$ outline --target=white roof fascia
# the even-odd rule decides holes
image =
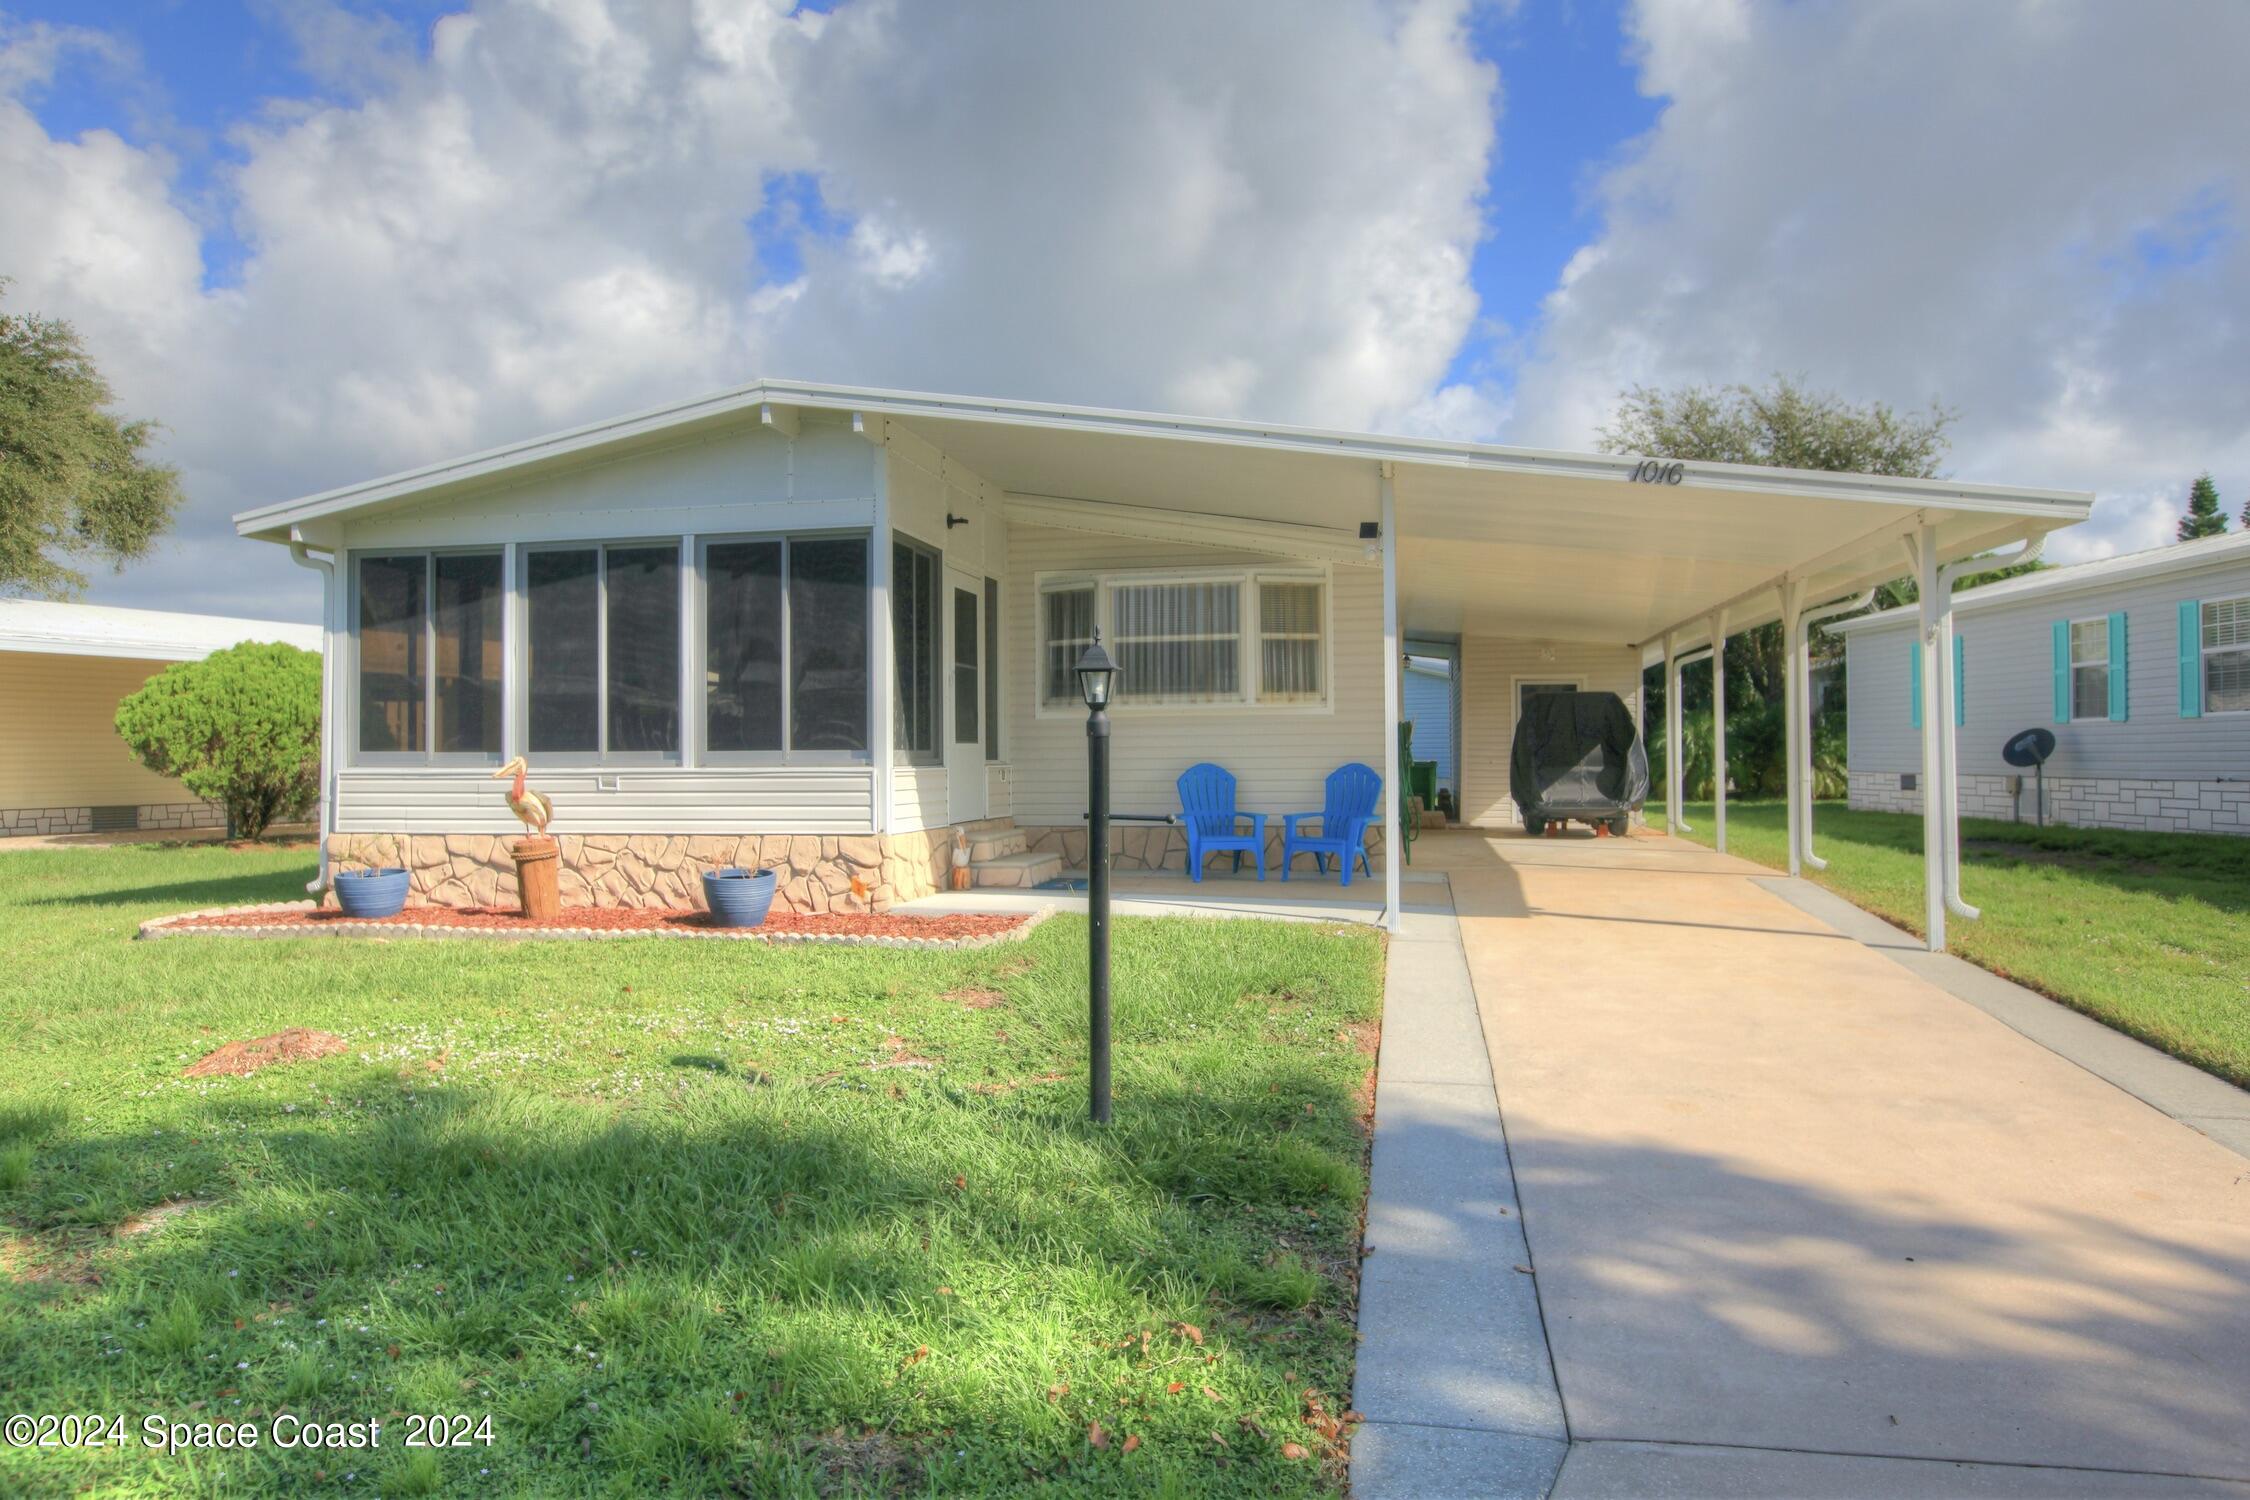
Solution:
[[[607,420],[282,503],[239,512],[233,519],[239,533],[254,534],[485,477],[679,426],[772,406],[1124,435],[1526,475],[1614,479],[1629,476],[1642,457],[1575,453],[1106,409],[782,381],[763,382]],[[2089,493],[1698,462],[1685,467],[1681,485],[1734,491],[2009,513],[2063,520],[2081,519],[2093,502]]]
[[[230,646],[247,642],[279,642],[318,652],[323,646],[321,627],[282,622],[93,606],[47,601],[0,600],[0,651],[32,654],[168,661],[197,660]]]
[[[1954,613],[2000,607],[2039,596],[2072,597],[2168,574],[2184,577],[2250,562],[2250,531],[2197,542],[2184,543],[2041,571],[1954,593]],[[1918,605],[1910,604],[1826,625],[1831,632],[1881,628],[1918,617]]]

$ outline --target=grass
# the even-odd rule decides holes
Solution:
[[[1963,893],[1984,915],[1946,924],[1949,951],[2051,997],[2240,1086],[2250,1085],[2250,841],[2226,836],[2092,830],[1966,818],[1962,820]],[[1917,936],[1925,932],[1921,821],[1917,816],[1848,810],[1825,802],[1815,810],[1815,848],[1830,865],[1810,878]],[[1777,868],[1786,868],[1785,804],[1774,802],[1729,803],[1729,852]],[[1712,842],[1712,806],[1689,803],[1685,808],[1698,842]]]
[[[1346,1406],[1364,1180],[1364,1091],[1380,997],[1380,939],[1365,928],[1125,919],[1116,924],[1117,1124],[1105,1133],[1084,1124],[1083,922],[1052,920],[1023,943],[956,955],[643,942],[536,944],[130,939],[134,922],[167,910],[295,896],[310,872],[307,854],[144,847],[0,854],[0,1021],[0,1379],[10,1411],[125,1413],[130,1447],[0,1451],[0,1492],[31,1495],[759,1493],[1324,1494],[1338,1487],[1340,1450],[1305,1418]],[[377,1450],[160,1453],[139,1447],[141,1418],[269,1421],[281,1411],[331,1422],[384,1421]],[[243,1078],[179,1076],[207,1050],[291,1025],[338,1032],[348,1051]],[[492,1443],[445,1450],[402,1447],[409,1412],[491,1417]]]

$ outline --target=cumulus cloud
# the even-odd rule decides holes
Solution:
[[[1498,82],[1463,42],[1461,0],[1260,1],[989,9],[860,0],[829,16],[719,0],[477,0],[415,40],[331,6],[288,12],[315,97],[271,101],[235,127],[212,195],[190,201],[171,155],[104,130],[54,140],[30,107],[69,49],[117,48],[99,31],[0,30],[0,172],[11,185],[0,250],[13,301],[76,321],[132,411],[162,418],[194,505],[164,557],[97,586],[97,598],[179,607],[307,613],[309,579],[226,529],[232,510],[767,373],[1366,426],[1477,410],[1463,392],[1433,394],[1477,312],[1469,277]],[[220,264],[205,233],[214,200],[241,258]]]
[[[2189,478],[2209,466],[2235,500],[2250,486],[2250,243],[2243,232],[2250,207],[2250,97],[2237,76],[2250,47],[2250,7],[2226,0],[2135,6],[2038,0],[1872,6],[1731,0],[1639,0],[1629,26],[1643,91],[1666,101],[1657,126],[1597,183],[1602,226],[1548,297],[1531,358],[1519,373],[1511,438],[1582,446],[1625,385],[1799,374],[1853,396],[1960,407],[1953,468],[1967,477],[2098,490],[2096,521],[2057,540],[2056,553],[2070,560],[2167,541]]]

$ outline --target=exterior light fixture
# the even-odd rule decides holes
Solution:
[[[1100,1126],[1111,1123],[1109,808],[1109,760],[1110,726],[1106,711],[1118,669],[1101,645],[1099,629],[1074,668],[1088,712],[1088,783],[1089,1014],[1090,1034],[1089,1100],[1091,1120]]]

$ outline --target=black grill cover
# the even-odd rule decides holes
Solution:
[[[1648,793],[1649,765],[1632,715],[1618,695],[1604,692],[1553,692],[1532,696],[1519,716],[1511,754],[1511,794],[1526,822],[1624,814],[1640,806]]]

